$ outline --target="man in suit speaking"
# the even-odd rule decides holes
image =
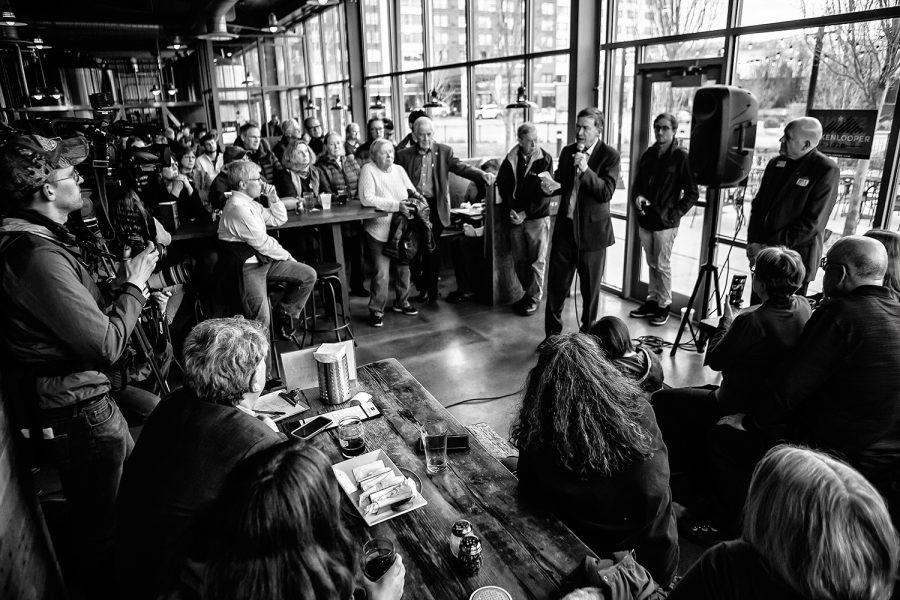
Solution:
[[[574,276],[577,270],[583,304],[581,330],[586,332],[597,318],[601,282],[605,265],[606,248],[614,243],[609,204],[616,187],[620,169],[620,157],[617,151],[600,140],[603,129],[603,114],[598,108],[584,108],[577,114],[576,131],[576,143],[565,147],[561,152],[555,178],[543,177],[542,188],[545,193],[552,193],[557,189],[561,189],[561,200],[552,237],[550,253],[545,320],[545,335],[549,337],[562,332],[562,310]]]
[[[809,282],[815,279],[823,249],[823,233],[837,195],[840,172],[836,163],[816,149],[823,133],[821,122],[811,117],[800,117],[789,122],[785,127],[779,154],[767,164],[757,193],[752,203],[747,235],[747,256],[752,267],[757,253],[766,246],[783,245],[800,253],[806,270],[806,281],[797,293],[805,296]]]

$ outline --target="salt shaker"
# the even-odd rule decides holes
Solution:
[[[461,540],[459,550],[459,558],[466,576],[472,576],[477,575],[480,570],[483,561],[482,552],[482,546],[478,537],[474,535],[467,535]]]
[[[473,529],[470,523],[466,520],[458,520],[451,528],[450,540],[451,554],[458,559],[460,543],[464,537],[473,533]]]

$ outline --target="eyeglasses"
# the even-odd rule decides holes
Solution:
[[[79,184],[84,182],[84,178],[77,171],[73,171],[73,174],[67,177],[59,178],[53,181],[48,181],[48,183],[58,183],[65,180],[69,179],[73,179]]]
[[[835,262],[833,261],[829,261],[827,257],[821,257],[819,264],[822,269],[825,270],[830,266],[834,265],[835,266],[840,266],[845,268],[847,266],[842,263]]]

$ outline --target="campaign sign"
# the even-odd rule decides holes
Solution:
[[[874,134],[876,130],[878,111],[874,110],[818,110],[814,109],[809,111],[808,116],[816,118],[823,124],[823,136],[818,146],[819,150],[826,154],[837,157],[866,159],[870,158]]]

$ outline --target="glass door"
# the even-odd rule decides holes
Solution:
[[[722,82],[723,65],[720,59],[687,63],[657,63],[650,65],[638,65],[638,75],[635,87],[635,101],[632,139],[636,141],[632,148],[631,164],[632,180],[640,155],[655,142],[652,132],[653,119],[661,113],[671,113],[677,118],[676,141],[687,150],[690,144],[691,114],[694,94],[699,87]],[[694,286],[709,238],[707,218],[706,189],[701,185],[699,202],[682,218],[674,244],[671,258],[672,276],[673,307],[677,310],[685,306]],[[642,301],[646,298],[649,272],[639,239],[635,208],[629,200],[628,207],[631,257],[629,296]]]

